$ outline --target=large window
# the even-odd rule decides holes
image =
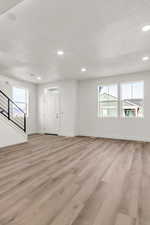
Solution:
[[[123,117],[131,117],[129,118],[138,117],[143,117],[144,105],[144,84],[141,80],[140,82],[136,82],[126,83],[121,84],[121,113]]]
[[[136,81],[138,82],[123,83],[119,84],[115,84],[104,86],[99,85],[98,88],[98,117],[115,117],[136,118],[142,118],[144,115],[144,82],[142,81]]]
[[[23,88],[21,88],[13,87],[13,100],[19,108],[23,110],[23,113],[24,111],[27,115],[28,111],[28,90]],[[17,112],[16,113],[17,115]]]
[[[113,84],[115,85],[101,86],[99,86],[98,89],[98,116],[101,117],[117,117],[118,113],[118,93],[117,84]]]

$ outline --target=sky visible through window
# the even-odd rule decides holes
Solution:
[[[144,97],[144,85],[143,81],[141,81],[137,82],[125,83],[121,84],[121,99],[143,99]],[[106,93],[112,96],[117,97],[117,89],[116,85],[109,85],[107,86],[99,86],[99,92],[102,94]]]

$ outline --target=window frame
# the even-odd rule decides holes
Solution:
[[[15,104],[23,111],[25,111],[21,109],[23,108],[20,108],[18,104],[25,104],[26,106],[26,111],[24,112],[26,115],[27,118],[29,115],[29,89],[25,87],[19,86],[13,86],[12,89],[12,99]],[[14,88],[19,89],[24,89],[26,94],[26,102],[16,102],[14,99]]]
[[[98,97],[97,108],[98,108],[97,113],[98,118],[102,119],[106,119],[104,118],[109,119],[117,119],[119,116],[119,110],[120,112],[119,107],[119,96],[118,87],[118,83],[110,83],[106,84],[98,85],[97,90]],[[116,114],[117,112],[116,116],[100,116],[100,102],[99,89],[100,85],[102,87],[112,86],[116,86],[117,90],[118,101],[117,99],[116,103],[117,102]]]
[[[145,106],[144,102],[145,104],[145,85],[144,80],[132,80],[130,81],[122,81],[115,83],[111,82],[113,83],[108,83],[98,84],[97,87],[97,115],[98,119],[126,119],[124,120],[129,119],[144,119]],[[127,117],[123,116],[122,111],[122,90],[121,86],[124,84],[137,83],[139,82],[142,82],[143,84],[143,115],[140,117],[134,116],[136,117]],[[100,116],[100,103],[99,88],[100,86],[104,87],[105,86],[112,86],[115,85],[117,86],[117,93],[118,99],[117,104],[118,102],[117,107],[117,116],[110,116],[112,117],[104,116]]]
[[[120,118],[123,119],[144,119],[144,110],[145,106],[144,108],[145,104],[144,106],[145,92],[145,84],[143,80],[133,80],[131,81],[127,81],[121,82],[119,83],[120,89],[120,111],[119,109],[120,113]],[[140,117],[136,116],[132,117],[129,117],[123,116],[122,109],[122,85],[125,84],[139,83],[142,82],[143,84],[143,115]]]

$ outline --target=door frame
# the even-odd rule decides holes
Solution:
[[[43,130],[45,134],[54,135],[59,135],[61,127],[61,103],[60,98],[61,100],[60,96],[61,98],[60,93],[60,88],[57,86],[51,86],[44,89],[44,108],[43,106],[44,110],[44,115],[43,113],[44,117],[43,119],[44,125]],[[47,94],[49,90],[56,90],[54,89],[58,89],[59,94],[58,95],[58,106],[59,104],[58,109],[59,107],[58,111],[59,109],[58,116],[59,117],[58,120],[59,118],[58,125],[59,123],[58,127],[58,131],[54,134],[55,133],[49,133],[45,132],[46,128],[46,115],[45,117],[46,113],[46,103],[48,95]]]

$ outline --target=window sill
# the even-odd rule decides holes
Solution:
[[[136,120],[134,119],[138,120],[136,119],[141,120],[145,119],[143,118],[145,117],[131,117],[133,118],[129,117],[96,117],[99,119],[115,119],[128,120]]]

